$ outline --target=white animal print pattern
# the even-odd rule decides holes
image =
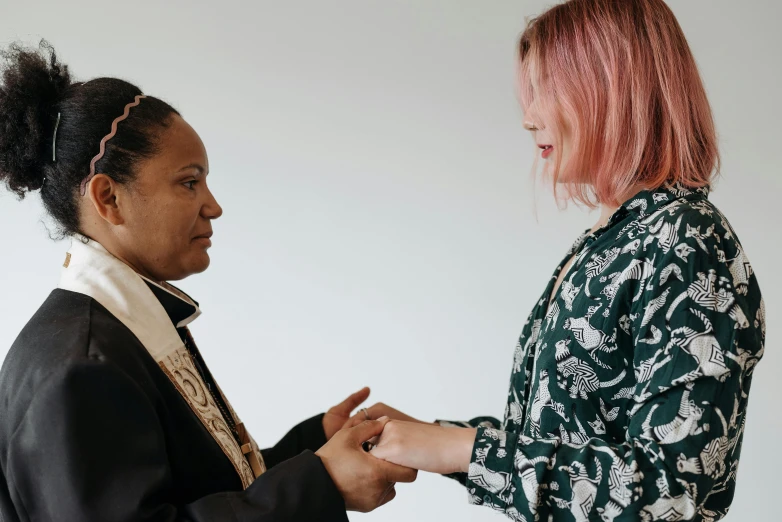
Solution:
[[[503,423],[486,416],[458,424],[478,427],[470,471],[464,479],[472,503],[485,505],[513,519],[528,522],[588,521],[625,522],[666,520],[713,521],[724,518],[733,496],[752,374],[763,354],[765,311],[756,277],[745,252],[724,216],[708,201],[708,188],[691,190],[679,186],[641,192],[617,210],[603,229],[581,235],[566,255],[525,324],[513,358],[511,382]],[[551,291],[562,267],[572,257],[574,263],[546,313]]]

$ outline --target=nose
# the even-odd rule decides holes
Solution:
[[[223,213],[223,209],[219,204],[211,191],[207,187],[207,199],[202,207],[201,212],[202,216],[207,219],[216,219],[220,217]]]
[[[538,124],[540,118],[537,111],[537,106],[538,100],[534,99],[529,105],[524,112],[524,116],[523,125],[526,130],[531,131],[535,131],[539,130],[543,127]]]

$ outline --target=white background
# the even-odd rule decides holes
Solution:
[[[77,79],[117,75],[174,104],[203,137],[210,156],[210,184],[226,213],[216,223],[211,269],[178,284],[202,303],[204,314],[192,328],[212,371],[258,440],[269,446],[298,421],[323,410],[365,384],[373,386],[372,400],[382,400],[423,419],[502,415],[514,345],[528,313],[572,239],[597,218],[574,207],[558,212],[545,185],[533,186],[530,169],[535,151],[523,129],[514,91],[515,44],[526,17],[538,13],[549,3],[536,0],[392,0],[134,2],[0,0],[0,41],[50,39]],[[700,65],[716,116],[724,160],[723,176],[711,197],[733,223],[757,273],[770,316],[766,355],[755,373],[735,501],[729,520],[775,521],[782,458],[777,439],[782,432],[778,301],[782,280],[775,267],[780,255],[779,207],[780,35],[781,4],[773,0],[670,0]],[[19,203],[4,190],[0,194],[0,357],[57,282],[67,244],[49,241],[37,195]],[[455,482],[422,474],[416,484],[399,487],[396,501],[372,514],[350,516],[354,520],[503,520],[501,515],[467,504],[467,493]]]

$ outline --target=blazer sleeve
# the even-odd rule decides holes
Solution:
[[[246,490],[215,493],[186,504],[178,502],[178,493],[169,467],[164,435],[152,400],[135,382],[110,361],[89,358],[57,371],[37,393],[11,440],[6,475],[18,508],[26,511],[27,519],[36,521],[77,520],[84,522],[175,521],[203,522],[221,520],[237,522],[308,521],[347,521],[344,501],[319,458],[311,452],[304,452],[262,475]]]
[[[323,420],[324,414],[320,414],[316,416],[304,421],[293,428],[274,446],[270,448],[261,450],[267,468],[270,469],[304,451],[309,451],[314,452],[321,448],[327,441],[323,427]]]

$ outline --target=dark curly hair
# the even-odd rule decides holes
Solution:
[[[90,161],[98,153],[101,139],[110,132],[113,120],[123,114],[124,107],[142,93],[139,88],[123,80],[112,78],[99,78],[86,82],[72,82],[68,67],[59,62],[52,46],[42,39],[38,49],[29,49],[15,43],[1,53],[4,63],[0,65],[2,77],[0,88],[0,180],[21,199],[29,192],[39,190],[43,204],[60,228],[60,233],[66,236],[79,232],[78,203],[80,182],[89,174]],[[156,154],[161,131],[168,126],[172,116],[179,114],[172,106],[156,98],[147,96],[119,126],[117,134],[107,144],[104,156],[97,162],[96,169],[122,185],[134,180],[137,163]],[[53,143],[56,124],[56,160],[53,159]]]

